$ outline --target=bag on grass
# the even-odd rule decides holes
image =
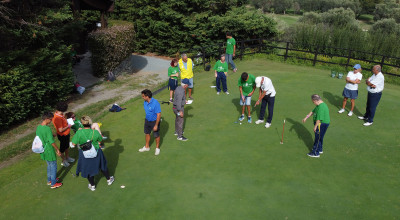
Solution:
[[[108,110],[111,112],[119,112],[123,110],[125,110],[118,105],[117,104],[113,104],[111,108]]]
[[[38,137],[40,136],[36,136],[33,141],[32,146],[32,151],[35,153],[43,153],[44,151],[43,143],[42,142],[40,138]]]
[[[94,134],[94,129],[93,132],[92,139],[87,141],[86,143],[82,144],[79,145],[79,146],[81,149],[85,158],[95,158],[97,156],[97,152],[95,148],[92,143],[93,136]]]

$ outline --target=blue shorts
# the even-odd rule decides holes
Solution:
[[[169,89],[173,91],[177,88],[178,84],[178,80],[176,79],[174,79],[170,78],[169,81],[168,85]]]
[[[352,99],[357,99],[358,97],[358,90],[350,90],[346,88],[344,88],[342,95],[344,97]]]

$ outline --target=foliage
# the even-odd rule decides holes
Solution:
[[[383,0],[385,1],[381,4],[377,4],[373,13],[374,15],[374,19],[375,21],[383,19],[393,18],[394,19],[398,22],[400,22],[400,4],[398,3],[394,0]]]
[[[92,57],[91,61],[93,70],[95,75],[99,76],[106,76],[107,72],[111,71],[115,68],[125,59],[132,53],[134,44],[135,33],[133,24],[128,24],[118,25],[114,23],[112,27],[105,29],[100,29],[96,31],[89,34],[88,44],[90,49],[92,53]]]

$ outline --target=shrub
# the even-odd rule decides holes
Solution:
[[[112,70],[115,68],[125,59],[132,53],[134,46],[135,31],[134,30],[133,24],[124,24],[120,25],[115,25],[109,28],[105,29],[101,29],[96,31],[89,34],[89,39],[88,41],[89,47],[92,53],[92,64],[93,70],[95,75],[100,77],[102,76],[106,76],[107,72]]]

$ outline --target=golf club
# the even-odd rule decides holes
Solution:
[[[168,101],[162,101],[161,104],[168,104],[169,106],[170,102]]]
[[[283,124],[282,138],[280,144],[283,144],[283,138],[284,132],[285,122],[285,118]]]

